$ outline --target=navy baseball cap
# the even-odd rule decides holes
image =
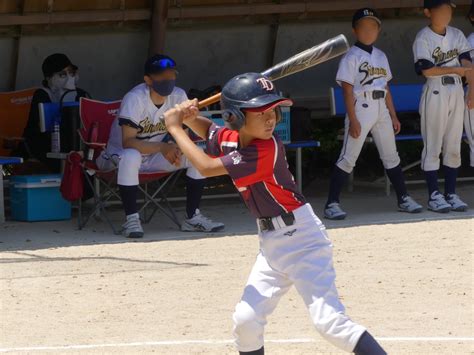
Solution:
[[[381,21],[377,13],[374,9],[370,8],[363,8],[356,11],[353,16],[352,23],[353,28],[355,27],[356,23],[360,20],[364,18],[371,18],[378,22],[379,25],[381,25]]]
[[[171,57],[161,54],[156,54],[149,58],[146,62],[144,66],[144,74],[147,75],[155,74],[159,74],[167,70],[172,70],[176,71],[177,66],[175,61]]]
[[[436,8],[442,5],[446,4],[450,5],[455,8],[456,6],[452,1],[448,0],[424,0],[424,8],[427,9],[431,9]]]

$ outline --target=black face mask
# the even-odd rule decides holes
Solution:
[[[175,80],[162,80],[158,81],[153,81],[152,86],[151,86],[154,91],[161,96],[166,97],[164,96],[169,96],[173,91],[175,87]]]

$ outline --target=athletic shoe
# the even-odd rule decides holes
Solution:
[[[130,238],[142,238],[144,234],[143,230],[138,213],[137,213],[127,216],[127,220],[126,222],[122,227],[122,233],[125,237]]]
[[[406,195],[402,197],[402,201],[403,202],[398,205],[399,209],[399,211],[403,212],[414,213],[418,213],[422,211],[422,206],[415,201],[411,196],[407,195]]]
[[[215,222],[201,214],[198,208],[193,217],[188,219],[184,220],[181,226],[181,231],[192,232],[217,232],[223,230],[225,226],[224,224],[219,222]]]
[[[451,205],[451,209],[452,211],[461,212],[467,211],[468,207],[468,205],[460,199],[458,195],[454,194],[448,194],[447,193],[446,198],[447,203]]]
[[[443,195],[438,191],[434,191],[431,195],[429,200],[428,203],[428,209],[434,212],[443,213],[448,213],[452,208],[452,206],[448,203]]]
[[[342,220],[346,218],[347,213],[342,210],[338,202],[333,202],[333,203],[328,204],[324,212],[325,219],[326,218],[332,220]]]

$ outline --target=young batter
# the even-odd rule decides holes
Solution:
[[[264,354],[264,328],[267,316],[272,313],[281,297],[294,285],[306,304],[316,329],[322,336],[340,349],[358,354],[387,354],[364,327],[353,322],[344,312],[344,308],[339,299],[335,284],[335,273],[332,262],[332,246],[324,226],[298,191],[287,164],[284,147],[280,139],[272,133],[281,116],[279,106],[289,106],[293,102],[278,95],[273,83],[261,74],[246,73],[230,80],[223,88],[221,103],[227,128],[218,127],[210,121],[198,116],[197,101],[191,101],[167,112],[165,116],[166,125],[184,154],[203,176],[230,175],[247,206],[257,220],[260,242],[260,252],[250,275],[241,300],[237,305],[233,317],[237,349],[242,354]],[[182,128],[182,122],[207,141],[207,155],[195,146]]]
[[[399,210],[404,212],[419,213],[423,208],[408,195],[394,136],[400,132],[401,126],[396,113],[389,88],[388,83],[392,78],[390,67],[386,56],[381,50],[373,46],[380,32],[381,21],[374,10],[369,8],[364,8],[355,12],[352,23],[354,33],[357,39],[356,43],[341,60],[336,78],[337,83],[342,87],[347,110],[344,142],[342,150],[331,177],[329,193],[324,214],[327,219],[340,220],[346,218],[346,213],[340,206],[340,193],[359,156],[367,135],[371,132],[373,138],[387,174],[396,192]]]
[[[467,138],[469,143],[470,149],[470,166],[474,168],[474,85],[472,85],[474,73],[472,70],[468,73],[471,75],[471,85],[468,90],[468,96],[465,115],[464,125]],[[471,47],[471,59],[474,59],[474,33],[471,33],[467,39]],[[474,27],[474,1],[473,3],[468,16],[471,23]]]
[[[205,182],[204,178],[181,153],[176,144],[166,141],[167,135],[166,127],[162,117],[163,113],[181,102],[188,100],[185,91],[175,86],[176,76],[176,62],[166,55],[156,55],[151,57],[146,61],[144,71],[144,83],[138,85],[126,94],[122,101],[118,117],[112,126],[110,136],[106,150],[97,160],[98,166],[102,169],[109,169],[118,165],[118,183],[127,220],[123,226],[123,234],[130,238],[142,238],[144,233],[138,216],[137,197],[140,172],[174,171],[180,169],[187,169],[186,195],[187,199],[186,211],[187,215],[181,226],[182,231],[198,231],[213,232],[224,228],[224,224],[214,222],[200,213],[199,206]]]
[[[449,0],[424,0],[424,13],[430,20],[430,25],[422,29],[417,35],[413,46],[415,69],[418,75],[424,75],[426,79],[420,103],[421,129],[424,145],[421,160],[421,167],[425,174],[429,195],[428,208],[433,211],[443,213],[451,211],[466,211],[468,207],[456,194],[456,182],[458,169],[461,164],[461,144],[463,129],[463,121],[465,109],[464,94],[462,79],[471,68],[470,46],[464,34],[459,30],[450,26],[454,4]],[[445,188],[444,195],[440,193],[438,185],[438,171],[440,167],[440,155],[442,153],[445,179]],[[470,82],[470,74],[466,79]]]

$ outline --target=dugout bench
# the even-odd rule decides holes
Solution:
[[[390,88],[397,113],[418,113],[420,99],[422,94],[423,84],[400,84],[396,85],[390,85]],[[342,88],[340,87],[330,87],[330,107],[332,116],[341,117],[345,117],[346,111]],[[395,136],[396,142],[407,141],[423,141],[421,134],[399,134]],[[369,184],[384,186],[387,197],[390,195],[390,188],[391,184],[385,172],[384,176]],[[421,164],[421,159],[402,166],[402,170],[405,172]],[[354,171],[350,174],[349,183],[349,191],[352,192],[354,183]],[[424,183],[426,180],[408,180],[405,184],[417,184]],[[458,178],[458,181],[474,181],[474,178],[467,177],[465,178]],[[370,135],[366,138],[365,143],[374,143],[373,139]],[[338,140],[343,141],[345,136],[338,135]]]

